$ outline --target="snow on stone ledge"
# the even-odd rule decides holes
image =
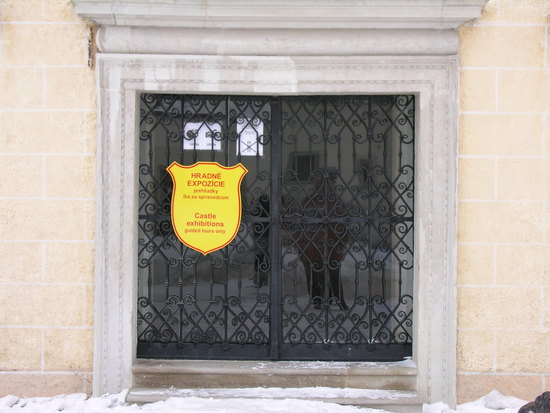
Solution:
[[[220,398],[271,399],[356,399],[362,398],[374,400],[386,399],[387,400],[394,400],[417,397],[416,394],[392,390],[385,390],[346,388],[318,387],[288,388],[281,388],[271,387],[267,388],[259,387],[257,388],[234,388],[226,389],[222,388],[208,389],[175,389],[175,388],[151,390],[152,389],[135,389],[131,392],[136,396],[143,394],[167,397],[199,397]]]

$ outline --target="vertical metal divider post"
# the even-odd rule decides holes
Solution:
[[[281,198],[282,162],[282,133],[281,110],[281,97],[274,97],[271,106],[271,158],[270,163],[271,177],[271,186],[270,213],[271,217],[270,230],[271,236],[270,240],[271,246],[271,271],[269,280],[270,298],[270,359],[275,360],[279,360],[280,347],[282,335],[282,325],[281,321],[282,309],[282,282],[281,278],[282,272],[281,265],[281,222],[280,218]]]
[[[367,156],[366,173],[367,183],[366,181],[367,199],[367,218],[371,218],[372,223],[367,223],[367,249],[369,256],[366,260],[369,264],[367,268],[368,272],[368,308],[369,328],[368,343],[372,345],[374,332],[373,331],[373,310],[372,303],[373,299],[372,282],[373,277],[372,272],[372,261],[374,258],[372,254],[372,244],[373,246],[372,235],[374,222],[377,222],[371,209],[372,207],[372,194],[374,191],[373,172],[372,139],[374,136],[374,129],[375,125],[373,121],[372,103],[373,97],[368,95],[368,120],[367,139],[368,151]]]
[[[223,343],[225,346],[229,346],[228,318],[229,314],[229,284],[230,280],[229,273],[230,269],[229,262],[229,244],[220,250],[223,258],[224,272],[224,301],[223,305],[224,319],[224,334]],[[221,144],[224,151],[224,155],[223,164],[225,167],[229,167],[229,137],[230,133],[228,129],[230,124],[229,113],[229,108],[231,100],[231,96],[225,96],[225,124],[222,124],[222,134],[221,136],[222,140]],[[214,138],[213,136],[212,147],[212,156],[211,161],[216,161],[214,149]],[[237,295],[240,297],[241,292],[239,288]],[[226,139],[222,138],[225,134]],[[211,295],[211,301],[213,298],[211,293]]]
[[[324,316],[324,335],[323,344],[330,346],[329,315],[329,307],[331,298],[330,293],[330,271],[329,267],[331,263],[329,258],[330,254],[328,234],[331,223],[329,219],[321,224],[323,233],[323,254],[322,258],[323,262],[323,289],[322,312]],[[330,214],[328,202],[329,192],[328,159],[329,141],[329,135],[327,125],[327,96],[323,96],[323,128],[322,132],[323,146],[323,157],[322,184],[323,192],[322,197],[323,201],[322,210],[324,220],[328,218],[327,214]],[[322,218],[317,216],[316,219]]]
[[[185,95],[179,95],[180,103],[180,119],[179,130],[181,133],[181,142],[178,144],[181,151],[179,162],[181,165],[185,165],[185,153],[184,149],[185,137]],[[184,285],[185,281],[184,270],[184,263],[185,247],[183,243],[176,243],[179,254],[179,275],[178,286],[180,299],[183,303],[184,293]],[[179,318],[179,331],[178,344],[184,344],[184,326],[183,322],[185,313],[183,304],[178,306]]]

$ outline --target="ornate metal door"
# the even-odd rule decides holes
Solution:
[[[139,219],[138,261],[139,266],[138,331],[138,357],[171,358],[308,360],[398,360],[411,354],[412,336],[414,159],[414,96],[324,96],[290,97],[179,95],[142,94],[140,112]],[[170,221],[171,180],[165,168],[174,161],[187,165],[200,161],[215,161],[228,167],[241,161],[249,171],[242,184],[243,216],[238,236],[226,247],[205,256],[184,246],[175,238]]]

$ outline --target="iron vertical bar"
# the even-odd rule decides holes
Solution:
[[[351,141],[352,145],[352,157],[353,173],[351,178],[350,183],[357,179],[361,180],[360,179],[361,172],[360,165],[357,154],[357,141],[352,137]],[[357,299],[359,291],[360,280],[359,279],[359,270],[357,265],[355,265],[354,284],[354,297],[353,301],[355,302]],[[357,233],[359,243],[361,240],[361,234],[363,227],[359,223]],[[349,233],[353,234],[348,225],[346,229]],[[363,172],[363,176],[366,178],[368,173]],[[358,199],[360,195],[359,193],[360,189],[358,189],[357,193]],[[367,136],[366,138],[368,139],[368,129],[365,132]],[[368,120],[368,112],[367,114],[367,122]]]
[[[342,140],[342,136],[336,139],[337,151],[337,173],[334,177],[335,181],[333,190],[336,197],[335,206],[344,201],[339,197],[344,197],[344,193],[348,188],[349,183],[346,185],[346,178],[342,172],[342,149],[341,144]],[[337,291],[332,293],[337,294],[338,306],[343,307],[345,302],[344,297],[341,266],[342,262],[340,257],[339,263],[337,283]],[[343,184],[342,193],[338,194],[337,189],[338,176]],[[335,113],[339,113],[337,106],[337,100],[332,102]],[[339,228],[335,223],[334,230],[338,239],[339,237],[338,230]],[[337,253],[340,246],[338,242],[334,247]],[[338,207],[333,211],[334,215],[338,214]],[[345,229],[346,233],[348,232],[348,228]],[[344,109],[342,104],[342,113]]]
[[[170,286],[170,265],[167,261],[166,263],[166,269],[165,288],[165,301],[168,302]]]
[[[329,341],[329,316],[330,290],[329,285],[330,281],[329,276],[330,278],[329,264],[330,266],[328,239],[328,232],[331,224],[330,221],[320,224],[323,228],[323,269],[324,273],[323,288],[324,290],[323,305],[325,333],[324,341]],[[322,98],[323,110],[323,128],[322,132],[323,146],[323,187],[323,217],[317,217],[321,219],[328,218],[329,210],[328,199],[329,195],[328,160],[328,140],[329,134],[327,128],[327,98],[326,96]]]
[[[281,289],[281,268],[282,262],[281,258],[280,225],[281,220],[280,213],[280,187],[282,178],[281,169],[282,146],[281,113],[281,98],[273,98],[271,109],[272,126],[271,153],[270,165],[271,177],[271,192],[270,207],[271,221],[270,225],[271,237],[270,241],[271,245],[271,276],[269,280],[269,284],[271,300],[270,305],[270,358],[274,360],[279,360],[279,349],[282,332],[281,314],[282,310]]]
[[[147,266],[147,298],[150,304],[151,302],[152,304],[152,280],[151,269],[152,263],[150,260]]]
[[[166,166],[170,165],[171,154],[170,147],[170,134],[171,130],[174,126],[171,118],[167,126],[165,135],[166,159],[165,164]],[[169,262],[166,262],[166,268],[165,291],[165,301],[168,302],[170,286],[170,266]],[[174,106],[175,96],[171,96],[170,98],[166,97],[167,106],[171,105],[172,107]],[[167,173],[166,170],[160,171],[159,182],[162,182],[163,178],[163,175]]]
[[[368,118],[369,130],[367,132],[368,151],[367,158],[367,183],[366,187],[368,192],[367,197],[367,215],[369,218],[373,218],[373,211],[371,211],[371,203],[372,193],[374,190],[372,156],[372,139],[374,136],[374,123],[372,119],[373,115],[372,110],[372,97],[368,97]],[[373,223],[367,223],[367,242],[369,257],[367,257],[368,285],[368,300],[367,304],[369,321],[369,336],[368,340],[369,342],[373,341],[373,312],[372,281],[372,267],[374,258],[372,252],[372,227]]]
[[[229,324],[228,320],[229,312],[228,308],[229,304],[228,296],[229,294],[229,247],[227,246],[220,251],[224,260],[224,302],[223,306],[224,310],[224,338],[223,340],[224,344],[228,344],[228,330]],[[231,97],[227,96],[225,101],[226,123],[225,125],[219,125],[226,130],[222,130],[222,136],[228,132],[227,129],[229,124],[228,120],[229,114],[229,106]],[[229,138],[220,144],[224,146],[224,166],[229,166]],[[212,146],[212,161],[214,161],[214,146]],[[238,295],[240,295],[240,291],[238,291]]]
[[[179,297],[183,302],[184,292],[184,261],[183,259],[186,246],[180,242],[176,242],[177,246],[179,243],[179,266],[180,270],[179,285]],[[185,111],[184,109],[185,99],[185,95],[180,95],[180,103],[181,107],[180,120],[179,130],[181,133],[181,142],[179,142],[181,153],[181,164],[184,165],[184,152],[183,148],[185,136],[184,135],[184,125],[185,121],[184,116]],[[184,335],[184,326],[183,322],[184,316],[184,310],[183,305],[178,305],[179,313],[179,333],[178,342],[182,342]]]

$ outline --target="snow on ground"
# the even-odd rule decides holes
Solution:
[[[370,409],[365,409],[349,406],[343,406],[332,403],[291,399],[249,399],[241,398],[222,399],[190,397],[173,397],[163,401],[141,405],[128,405],[124,403],[125,393],[86,399],[85,394],[77,394],[47,398],[41,398],[19,399],[13,396],[8,396],[0,399],[0,412],[51,413],[57,412],[72,413],[101,413],[105,412],[116,413],[244,413],[248,412],[261,413],[291,413],[295,412],[306,413],[384,413],[384,410]]]
[[[476,401],[459,405],[456,410],[452,410],[445,404],[441,402],[430,405],[424,405],[423,413],[492,413],[496,412],[503,413],[516,413],[520,407],[527,403],[526,401],[509,396],[505,396],[497,390],[494,390]]]
[[[89,398],[83,394],[74,394],[43,398],[20,398],[13,396],[0,397],[0,413],[13,413],[17,412],[32,413],[55,413],[59,412],[70,413],[199,413],[288,413],[292,412],[307,413],[384,413],[384,410],[362,408],[338,405],[333,403],[292,399],[224,398],[175,397],[160,402],[150,403],[139,406],[134,404],[130,405],[125,402],[127,392],[122,392],[118,394]],[[423,406],[423,413],[515,413],[526,401],[503,395],[497,391],[493,391],[477,401],[460,405],[454,411],[445,404],[441,402]]]

